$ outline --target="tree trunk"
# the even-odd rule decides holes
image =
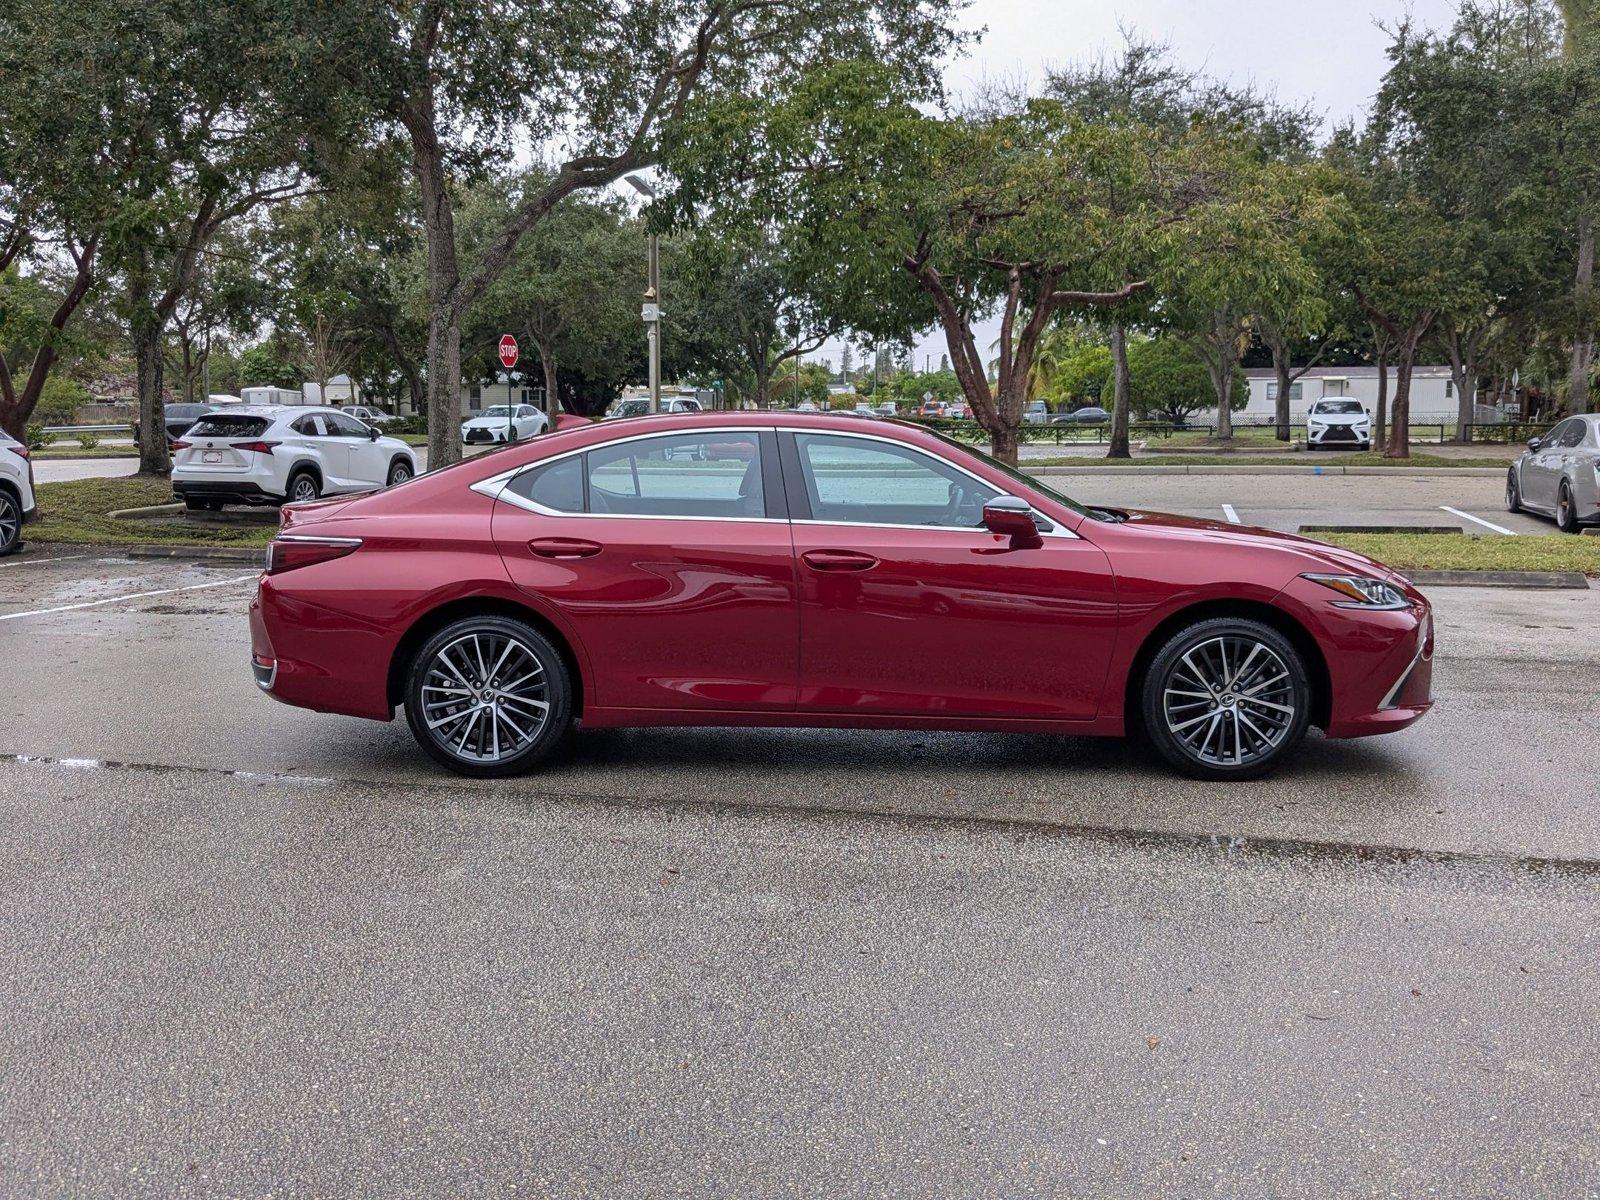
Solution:
[[[420,109],[406,113],[406,123],[412,139],[426,241],[426,268],[429,311],[426,376],[430,470],[459,461],[459,391],[461,384],[461,316],[457,309],[460,289],[460,274],[453,220],[453,208],[434,121],[431,91],[426,89]]]
[[[559,395],[557,365],[553,342],[535,337],[534,341],[540,360],[545,392],[545,409],[549,424],[548,428],[553,430],[561,410]]]
[[[770,389],[772,374],[772,367],[770,360],[755,366],[755,378],[754,398],[757,409],[764,411],[770,407]]]
[[[98,241],[97,236],[81,248],[68,247],[76,266],[74,277],[62,299],[52,314],[43,338],[33,357],[28,374],[19,393],[5,358],[0,354],[0,428],[20,441],[26,441],[26,426],[33,414],[50,371],[57,358],[57,347],[63,330],[90,290],[93,281]]]
[[[1108,459],[1130,459],[1129,418],[1131,379],[1127,355],[1126,330],[1119,321],[1111,326],[1111,348],[1113,363],[1113,410]]]
[[[1375,419],[1373,430],[1372,449],[1381,452],[1385,446],[1387,433],[1389,378],[1389,367],[1387,347],[1377,352],[1378,388]]]
[[[991,430],[991,452],[994,457],[1007,465],[1016,466],[1018,462],[1019,440],[1017,428],[1001,428]]]
[[[1595,333],[1593,328],[1594,278],[1596,251],[1596,234],[1594,218],[1590,213],[1580,215],[1578,259],[1574,290],[1583,323],[1574,335],[1569,381],[1569,410],[1574,414],[1590,412],[1590,377],[1595,353]]]
[[[147,320],[132,327],[131,338],[134,348],[139,406],[140,450],[139,474],[166,477],[171,475],[171,463],[162,397],[164,356],[162,347],[163,331],[156,321]]]
[[[1474,420],[1477,389],[1477,365],[1476,358],[1480,335],[1476,333],[1464,336],[1452,321],[1447,324],[1443,340],[1450,359],[1452,381],[1457,393],[1457,425],[1454,439],[1459,445],[1471,442],[1471,428]]]
[[[1383,457],[1393,459],[1410,458],[1409,426],[1410,416],[1410,392],[1418,344],[1423,332],[1414,325],[1398,341],[1396,349],[1396,374],[1392,413],[1392,434],[1385,445]]]
[[[430,316],[426,371],[429,469],[459,461],[461,456],[459,444],[460,326],[444,323],[436,309]]]

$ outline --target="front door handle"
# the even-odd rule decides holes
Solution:
[[[603,547],[598,543],[583,539],[556,537],[543,537],[530,540],[528,544],[530,551],[537,556],[550,559],[566,559],[585,558],[598,554]]]
[[[878,565],[879,559],[871,555],[853,551],[833,549],[819,549],[805,552],[801,556],[806,565],[817,571],[840,572],[857,572],[869,570]]]

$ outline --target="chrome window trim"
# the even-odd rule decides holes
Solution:
[[[504,471],[470,485],[471,490],[495,500],[541,515],[568,519],[709,521],[724,522],[847,526],[855,528],[907,529],[990,534],[983,527],[920,525],[873,522],[849,522],[786,518],[574,512],[553,509],[504,490],[516,476],[594,450],[622,445],[630,442],[704,433],[709,434],[730,433],[757,436],[763,432],[785,432],[858,439],[889,444],[939,461],[988,488],[995,488],[1002,496],[1010,494],[970,469],[900,439],[859,431],[793,429],[788,426],[746,425],[718,426],[700,429],[640,432],[624,437],[595,442]],[[1054,528],[1040,533],[1043,538],[1082,540],[1058,521],[1040,513]]]

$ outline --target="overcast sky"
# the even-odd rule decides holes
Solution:
[[[1289,102],[1312,102],[1330,127],[1363,115],[1385,69],[1388,38],[1379,25],[1391,25],[1409,9],[1422,26],[1443,27],[1454,17],[1455,0],[1039,0],[974,0],[963,21],[969,29],[986,29],[981,41],[948,69],[948,87],[957,94],[988,78],[1040,82],[1048,69],[1117,53],[1125,27],[1144,40],[1166,42],[1179,62],[1236,84],[1253,83]],[[935,368],[944,349],[942,336],[922,338],[916,352],[919,370],[929,355]],[[818,353],[838,364],[840,345],[830,344]],[[998,330],[987,330],[983,353]]]

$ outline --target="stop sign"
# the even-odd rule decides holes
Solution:
[[[498,347],[498,353],[499,359],[505,368],[509,370],[517,363],[519,355],[518,343],[512,334],[506,334],[501,337]]]

